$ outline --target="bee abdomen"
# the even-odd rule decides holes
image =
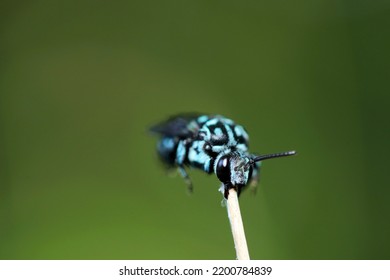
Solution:
[[[178,140],[174,138],[170,137],[163,137],[158,143],[157,148],[158,154],[161,160],[165,163],[170,166],[174,166],[175,165],[176,157],[176,153],[178,144]]]

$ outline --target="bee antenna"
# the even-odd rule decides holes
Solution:
[[[265,155],[261,155],[254,158],[250,161],[253,165],[256,162],[265,160],[273,158],[289,156],[295,155],[296,153],[296,151],[289,151],[287,152],[277,153]]]

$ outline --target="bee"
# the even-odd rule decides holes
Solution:
[[[263,155],[258,155],[250,154],[248,150],[249,140],[248,134],[244,127],[235,123],[231,119],[218,115],[192,114],[180,114],[169,118],[169,119],[154,126],[150,130],[154,133],[159,135],[160,139],[157,145],[157,152],[161,160],[170,168],[177,168],[184,179],[190,192],[192,192],[193,188],[192,182],[185,168],[190,167],[200,169],[209,174],[214,173],[222,184],[222,191],[226,199],[231,188],[236,189],[238,196],[244,188],[250,184],[255,186],[258,181],[261,162],[267,159],[295,155],[296,151],[292,151]]]

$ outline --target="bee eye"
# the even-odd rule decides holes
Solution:
[[[216,170],[216,174],[219,180],[223,183],[230,183],[231,179],[230,164],[230,157],[228,156],[222,156],[218,162]]]

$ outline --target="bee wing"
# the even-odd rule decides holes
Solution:
[[[182,114],[170,117],[169,119],[150,128],[150,131],[154,133],[160,134],[164,136],[175,137],[179,137],[180,139],[184,139],[193,136],[194,132],[194,127],[190,128],[189,125],[190,122],[196,120],[197,117],[201,115],[197,113],[189,113],[187,114]]]

